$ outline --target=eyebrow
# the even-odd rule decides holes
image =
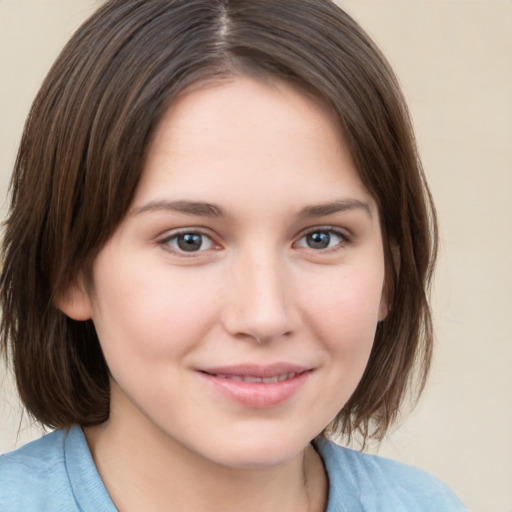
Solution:
[[[299,212],[299,218],[312,218],[325,216],[350,210],[362,210],[368,214],[371,219],[372,213],[369,203],[355,199],[343,199],[316,205],[307,206]]]
[[[229,219],[230,217],[227,211],[218,205],[206,202],[181,200],[172,201],[164,200],[156,200],[148,203],[140,207],[133,210],[134,215],[149,212],[163,211],[176,212],[195,216],[219,218]],[[352,210],[362,210],[372,217],[372,212],[368,203],[357,199],[342,199],[320,204],[307,206],[300,210],[297,217],[305,219],[326,216],[341,212]]]
[[[205,202],[180,200],[174,201],[159,200],[155,201],[152,201],[138,208],[133,211],[134,214],[139,214],[147,212],[164,211],[176,212],[191,215],[209,217],[228,218],[227,212],[221,207],[217,205]]]

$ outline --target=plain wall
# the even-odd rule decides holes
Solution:
[[[442,242],[434,299],[437,338],[436,355],[432,374],[421,402],[380,447],[378,453],[421,467],[447,482],[473,512],[512,512],[512,336],[510,326],[512,299],[512,0],[339,0],[341,4],[363,25],[387,56],[398,75],[411,108],[420,149],[439,214]],[[75,28],[93,11],[98,2],[91,0],[0,0],[0,196],[4,199],[23,124],[31,102],[50,65]],[[20,411],[11,380],[0,367],[0,452],[7,451],[38,435],[40,431],[20,422]]]

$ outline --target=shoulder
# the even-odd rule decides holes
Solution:
[[[12,452],[0,456],[0,510],[8,512],[14,511],[27,512],[46,510],[76,510],[75,503],[70,488],[65,465],[64,445],[65,431],[55,431]]]
[[[345,448],[323,439],[318,439],[315,444],[324,462],[329,478],[330,492],[328,512],[346,509],[347,495],[351,496],[352,502],[348,510],[352,511],[407,512],[425,512],[434,510],[442,512],[466,512],[467,510],[447,486],[422,470],[381,457],[367,454]]]

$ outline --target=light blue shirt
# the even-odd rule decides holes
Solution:
[[[75,426],[68,430],[58,430],[13,452],[0,456],[0,512],[117,512],[97,471],[81,428]],[[324,462],[329,480],[329,498],[326,512],[467,512],[467,510],[445,485],[422,471],[381,457],[364,454],[341,447],[320,438],[316,446]]]

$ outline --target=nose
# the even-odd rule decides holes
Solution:
[[[259,343],[274,341],[292,335],[298,328],[300,321],[300,316],[295,305],[292,286],[287,272],[285,263],[277,256],[270,252],[254,251],[240,256],[230,269],[227,297],[227,302],[223,316],[224,327],[230,334],[239,338],[253,339]]]

